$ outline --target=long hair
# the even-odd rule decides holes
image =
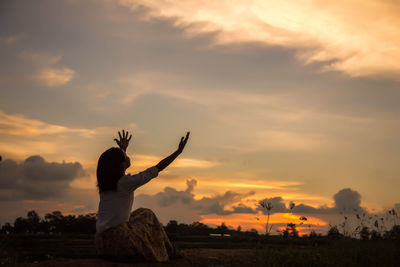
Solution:
[[[117,184],[120,178],[124,175],[124,171],[121,165],[121,163],[125,161],[125,153],[119,148],[113,147],[103,152],[98,161],[97,170],[97,185],[99,189],[99,193],[107,191],[116,190],[117,188]]]

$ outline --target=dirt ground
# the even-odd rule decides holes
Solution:
[[[117,262],[110,260],[100,259],[96,258],[90,259],[76,259],[60,258],[42,261],[40,262],[35,262],[30,266],[38,266],[42,267],[53,266],[61,267],[65,266],[84,267],[94,266],[98,267],[115,266],[115,267],[130,266],[183,266],[250,266],[256,263],[255,250],[247,249],[214,249],[197,248],[193,249],[185,249],[181,250],[182,258],[173,260],[167,263],[160,263],[138,262],[131,263],[127,262]]]

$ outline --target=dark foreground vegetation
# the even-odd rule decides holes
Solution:
[[[299,237],[295,225],[289,224],[286,230],[279,236],[259,235],[254,231],[245,232],[240,229],[230,229],[224,224],[214,229],[198,222],[188,225],[170,221],[165,228],[171,240],[180,251],[184,257],[173,261],[168,264],[159,264],[136,262],[137,266],[399,266],[400,258],[400,226],[396,225],[389,231],[379,234],[364,227],[358,239],[343,235],[336,227],[332,227],[326,236],[314,234]],[[95,214],[75,216],[71,215],[65,216],[58,212],[49,213],[42,219],[33,211],[29,211],[27,218],[17,218],[13,224],[6,223],[1,227],[0,242],[0,266],[101,266],[129,266],[129,263],[108,259],[99,259],[94,248],[93,235],[95,231]],[[221,234],[218,236],[210,236],[210,234]]]
[[[304,237],[292,239],[284,239],[279,236],[268,236],[246,237],[233,236],[228,237],[192,236],[183,236],[175,238],[171,238],[173,243],[177,246],[184,257],[173,261],[169,264],[160,264],[160,266],[288,266],[399,266],[400,258],[400,245],[392,240],[364,240],[343,238],[334,240],[325,236],[316,238]],[[109,259],[99,259],[96,254],[92,235],[63,235],[14,234],[10,235],[1,235],[0,266],[89,266],[93,265],[108,266],[112,263],[116,266],[126,266],[128,262],[120,262]],[[157,264],[139,263],[143,266],[157,266]]]

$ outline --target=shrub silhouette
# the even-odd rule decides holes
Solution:
[[[368,227],[364,226],[364,228],[363,226],[360,232],[360,238],[363,240],[369,240],[370,236],[370,232]]]
[[[335,226],[331,226],[330,229],[329,229],[327,234],[328,238],[335,240],[338,239],[342,238],[343,236],[339,231],[339,230],[336,225]]]

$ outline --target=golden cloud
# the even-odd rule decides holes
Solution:
[[[38,83],[43,85],[47,87],[54,87],[61,86],[66,84],[70,81],[76,76],[76,72],[73,70],[66,67],[60,69],[54,68],[45,68],[40,70],[40,72],[33,77]]]
[[[5,45],[9,46],[13,45],[17,43],[22,39],[23,39],[23,35],[10,35],[12,36],[2,37],[1,36],[0,41],[4,43]]]
[[[42,135],[49,135],[65,133],[78,133],[86,135],[92,135],[96,132],[94,130],[82,129],[75,129],[53,124],[49,124],[41,121],[28,118],[20,114],[7,114],[0,110],[0,134],[4,135],[8,135],[30,137],[36,137]]]
[[[24,61],[28,62],[38,71],[35,75],[28,76],[28,79],[32,80],[41,85],[48,87],[55,87],[64,85],[71,81],[77,75],[75,71],[65,66],[61,67],[56,66],[62,60],[62,55],[55,55],[51,53],[45,52],[41,52],[23,51],[18,54],[18,57]]]
[[[212,181],[216,178],[212,179],[202,179],[201,182],[202,186],[206,186],[212,188],[218,187],[222,187],[228,189],[246,188],[247,189],[264,189],[285,190],[289,190],[303,184],[302,182],[288,181],[269,181],[257,180],[253,180],[246,182],[235,182],[228,180],[224,180],[222,182],[220,178],[218,178],[218,181]]]
[[[32,155],[40,154],[50,160],[76,160],[76,158],[87,160],[94,157],[93,153],[98,153],[95,149],[95,143],[87,142],[87,140],[103,136],[113,136],[115,133],[115,128],[107,127],[99,127],[90,129],[84,128],[72,128],[61,125],[53,124],[38,120],[32,119],[20,114],[7,114],[0,110],[0,146],[2,149],[1,153],[9,158],[22,159]]]
[[[179,158],[169,167],[176,168],[209,168],[218,165],[218,163],[216,162],[209,161],[190,158]],[[130,156],[133,160],[133,164],[135,168],[138,167],[148,167],[158,163],[159,161],[163,159],[162,157],[140,154],[135,154]]]
[[[261,131],[256,134],[257,137],[255,141],[258,146],[264,147],[268,149],[291,150],[311,150],[319,148],[328,144],[323,141],[323,137],[317,134],[310,134],[294,132],[278,130],[268,130],[264,131]]]
[[[253,42],[296,49],[298,58],[307,64],[314,62],[324,62],[323,70],[332,70],[341,71],[353,76],[364,76],[377,75],[395,77],[400,71],[400,8],[396,1],[366,0],[341,0],[337,1],[295,0],[278,1],[268,0],[203,1],[197,0],[180,1],[174,0],[121,0],[120,4],[129,8],[134,11],[139,7],[144,7],[148,9],[147,16],[143,19],[162,18],[171,19],[177,27],[183,28],[189,37],[208,33],[215,33],[214,44],[223,44]]]

